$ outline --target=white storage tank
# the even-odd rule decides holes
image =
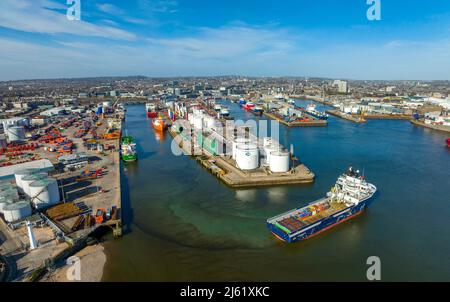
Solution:
[[[8,140],[11,142],[20,141],[25,139],[25,131],[23,126],[13,126],[7,128],[6,131],[8,135]]]
[[[194,123],[194,115],[193,114],[189,114],[188,116],[188,120],[189,124],[193,125]]]
[[[24,169],[16,170],[14,173],[15,177],[16,185],[19,191],[23,191],[22,188],[22,181],[21,181],[24,176],[29,175],[35,173],[39,171],[39,169],[26,168]]]
[[[272,151],[270,154],[270,160],[269,167],[272,172],[289,172],[290,154],[288,151],[278,150],[280,151]]]
[[[232,148],[232,158],[235,159],[236,159],[236,149],[237,145],[242,144],[250,144],[250,139],[246,138],[238,137],[233,141]]]
[[[270,156],[271,152],[277,151],[279,148],[278,146],[274,145],[271,144],[271,145],[264,146],[265,162],[268,165],[270,165]]]
[[[10,198],[11,197],[5,196],[0,196],[0,212],[2,215],[5,207],[5,206],[14,202],[15,201]]]
[[[195,115],[194,117],[194,121],[193,126],[194,124],[194,129],[198,130],[203,128],[203,115]]]
[[[34,205],[37,209],[43,209],[55,204],[59,202],[60,198],[59,191],[56,179],[52,178],[45,178],[47,179],[38,180],[29,184],[29,188],[30,192],[31,200]]]
[[[258,168],[259,164],[259,150],[256,144],[240,144],[236,146],[236,164],[239,169],[244,170],[252,170]]]
[[[264,137],[263,140],[263,145],[264,147],[268,146],[272,144],[272,138],[270,137]]]
[[[208,129],[215,129],[216,127],[216,119],[213,117],[209,116],[205,118],[205,127]]]
[[[9,222],[13,222],[27,217],[31,215],[32,214],[32,210],[29,202],[25,201],[18,201],[20,202],[12,203],[8,204],[4,206],[3,210],[3,214],[6,221]]]
[[[31,173],[33,174],[23,176],[21,180],[22,185],[22,189],[25,195],[29,198],[31,197],[30,193],[30,189],[29,185],[34,182],[40,180],[48,178],[48,177],[47,173]]]
[[[17,189],[14,187],[9,187],[11,188],[6,188],[0,191],[0,197],[6,197],[10,198],[15,201],[17,201],[19,199],[19,195]]]

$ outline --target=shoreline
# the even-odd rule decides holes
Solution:
[[[103,277],[103,273],[104,269],[107,259],[104,245],[100,243],[92,246],[87,246],[78,252],[73,255],[80,259],[80,280],[69,280],[67,277],[68,270],[71,266],[67,264],[59,267],[54,270],[49,272],[43,276],[40,282],[101,282]]]

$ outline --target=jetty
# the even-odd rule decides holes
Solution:
[[[343,112],[338,110],[330,109],[331,110],[326,110],[326,113],[343,119],[357,123],[362,123],[366,122],[366,120],[360,116],[356,116],[349,114],[347,114]]]
[[[318,119],[314,118],[306,113],[302,113],[306,116],[308,116],[308,121],[301,120],[287,121],[283,118],[277,114],[271,113],[265,111],[264,110],[263,115],[271,119],[275,120],[284,125],[288,127],[318,127],[327,126],[328,122],[325,120]]]
[[[187,154],[191,154],[196,160],[200,164],[212,174],[229,186],[233,188],[244,188],[264,186],[286,185],[312,183],[316,175],[313,172],[297,159],[291,157],[291,162],[292,166],[290,170],[286,172],[272,172],[266,167],[262,165],[256,169],[252,170],[242,170],[236,167],[236,161],[229,155],[222,154],[216,155],[211,153],[190,141],[185,140],[170,127],[168,131],[180,148]]]
[[[412,119],[410,119],[410,121],[413,125],[418,126],[424,127],[430,129],[442,132],[450,133],[450,126],[440,125],[431,124],[427,124],[424,122],[420,120]]]

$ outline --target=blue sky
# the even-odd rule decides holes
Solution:
[[[450,0],[381,0],[381,21],[368,21],[366,15],[368,7],[365,0],[308,0],[260,1],[168,0],[81,0],[81,21],[71,21],[66,18],[67,0],[0,0],[0,80],[44,78],[126,75],[171,76],[245,75],[254,76],[313,76],[354,79],[450,79]]]

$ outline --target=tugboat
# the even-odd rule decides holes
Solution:
[[[253,115],[261,116],[263,112],[263,108],[260,106],[253,106],[255,107],[250,107],[248,110],[249,112],[255,114]]]
[[[271,218],[267,219],[267,227],[278,239],[290,243],[307,239],[312,237],[354,217],[364,212],[372,200],[377,189],[373,184],[366,182],[365,177],[351,167],[346,172],[342,174],[326,196],[303,207],[291,210]]]
[[[223,107],[221,107],[220,112],[220,116],[224,117],[228,117],[230,113],[228,109],[229,108]]]
[[[158,114],[157,112],[157,108],[156,104],[152,103],[146,103],[146,113],[148,118],[156,118]]]
[[[246,105],[245,103],[243,107],[245,110],[249,110],[254,107],[255,107],[254,103],[253,103],[249,101],[250,102],[246,102]]]
[[[155,130],[163,132],[167,127],[165,120],[160,116],[158,118],[153,120],[152,123],[152,125]]]
[[[136,161],[137,160],[137,156],[136,145],[132,136],[123,136],[121,142],[121,157],[123,161],[128,162]]]
[[[306,107],[305,111],[310,115],[318,119],[324,120],[328,119],[329,115],[323,112],[317,111],[316,109],[316,105],[314,104],[310,104]]]
[[[246,103],[245,99],[241,98],[238,103],[240,107],[244,107],[245,106],[247,102]]]

